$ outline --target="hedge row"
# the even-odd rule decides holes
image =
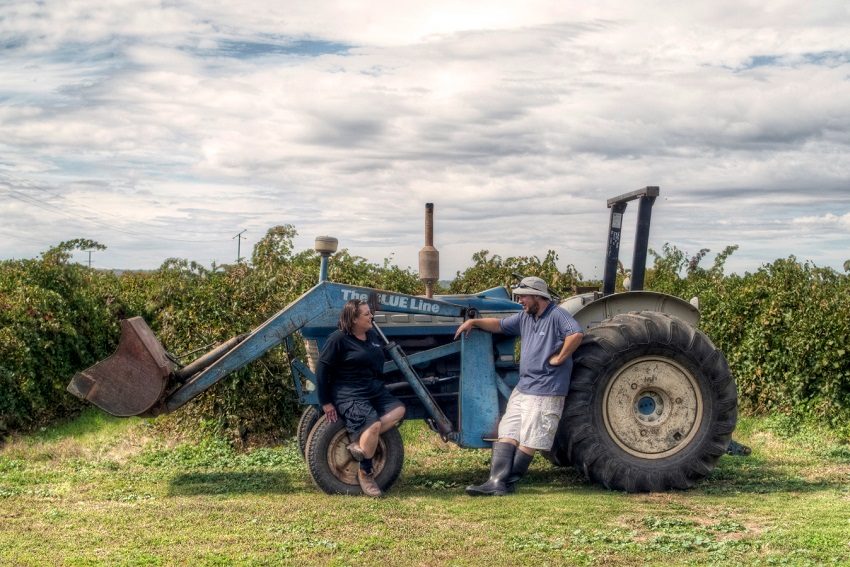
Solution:
[[[120,275],[90,269],[68,262],[72,250],[103,246],[83,239],[63,243],[34,260],[0,261],[0,434],[35,427],[79,410],[84,404],[64,391],[72,375],[114,352],[119,336],[119,319],[142,315],[168,352],[177,354],[208,350],[211,345],[254,328],[313,286],[318,279],[319,259],[314,251],[294,253],[292,244],[296,231],[289,225],[272,228],[254,248],[251,262],[207,268],[185,260],[167,259],[159,269],[149,272],[125,272]],[[273,437],[289,432],[298,412],[285,349],[273,349],[264,357],[225,379],[172,416],[177,425],[190,430],[205,422],[240,437],[251,432]],[[380,267],[342,250],[334,256],[329,275],[332,280],[411,293],[422,292],[416,274],[386,263]]]
[[[313,251],[293,252],[294,229],[289,225],[272,228],[255,247],[249,263],[206,268],[185,260],[169,259],[156,271],[116,274],[88,269],[68,262],[72,250],[101,246],[83,239],[63,243],[34,260],[0,261],[0,433],[31,428],[77,411],[83,404],[64,391],[72,374],[111,354],[117,344],[120,318],[142,315],[170,353],[189,353],[254,328],[317,282],[319,259]],[[703,329],[726,355],[738,383],[742,411],[753,413],[780,412],[791,416],[816,418],[843,428],[850,420],[850,276],[789,258],[778,260],[746,275],[723,275],[723,264],[735,247],[726,248],[708,269],[699,266],[707,250],[690,259],[675,247],[665,246],[646,275],[646,287],[685,298],[700,297]],[[287,433],[298,413],[284,349],[274,349],[263,358],[231,376],[174,415],[177,424],[192,429],[205,422],[243,437],[248,432],[274,436]],[[450,292],[471,292],[513,282],[513,273],[541,275],[565,293],[582,278],[572,265],[559,271],[556,254],[550,250],[543,259],[534,256],[503,258],[483,250],[473,256],[473,265],[454,279]],[[331,280],[416,294],[423,290],[414,272],[386,263],[380,267],[342,250],[331,259]]]

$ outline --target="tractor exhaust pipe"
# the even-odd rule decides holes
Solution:
[[[439,280],[439,253],[433,244],[433,213],[434,207],[433,203],[426,203],[425,208],[425,245],[419,252],[419,274],[420,280],[424,282],[426,290],[426,297],[431,298],[433,297],[434,284]]]
[[[337,251],[338,241],[336,238],[329,236],[318,236],[315,240],[314,249],[320,254],[321,258],[319,282],[327,281],[328,277],[328,267],[329,257]]]

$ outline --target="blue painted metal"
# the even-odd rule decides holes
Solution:
[[[656,402],[651,396],[645,396],[639,399],[637,406],[639,413],[646,416],[650,415],[654,413],[656,409]]]
[[[490,446],[490,442],[484,440],[496,437],[500,412],[497,386],[498,380],[493,357],[493,335],[482,331],[474,330],[461,338],[461,376],[459,396],[460,422],[458,444],[463,447],[481,448]]]
[[[396,366],[413,390],[433,421],[436,428],[444,440],[457,440],[457,435],[452,424],[440,407],[423,384],[417,373],[411,366],[399,345],[389,341],[378,326],[374,324],[374,328],[386,345],[385,349],[392,359]]]
[[[507,382],[497,373],[495,375],[495,382],[497,389],[499,393],[506,401],[510,396],[512,392],[512,386],[508,386]]]
[[[272,348],[281,344],[288,336],[329,312],[338,312],[348,300],[358,298],[368,302],[370,295],[375,295],[380,311],[416,313],[453,317],[462,317],[466,311],[464,307],[446,302],[373,289],[328,282],[322,282],[291,303],[256,329],[244,340],[213,364],[194,376],[164,402],[164,411],[174,411],[207,389],[232,372],[255,360]]]
[[[321,254],[320,268],[319,281],[320,283],[328,280],[328,271],[329,255],[325,254]]]
[[[522,307],[517,303],[511,300],[505,288],[501,287],[497,287],[479,294],[469,295],[455,295],[435,296],[435,299],[451,303],[452,304],[475,309],[481,312],[512,312],[522,310]]]
[[[318,395],[315,387],[316,381],[315,375],[306,364],[297,359],[293,359],[291,363],[291,369],[296,390],[299,398],[299,402],[305,405],[318,405]],[[314,387],[312,390],[306,390],[301,386],[304,381],[310,382]]]
[[[369,302],[388,319],[386,349],[392,361],[385,364],[385,378],[408,407],[408,418],[428,419],[443,438],[468,447],[485,447],[488,442],[483,440],[495,434],[502,398],[507,398],[517,379],[517,366],[514,360],[514,339],[477,331],[459,341],[454,341],[454,334],[461,321],[474,310],[479,313],[508,315],[522,308],[510,300],[508,291],[502,287],[471,295],[444,296],[432,299],[330,282],[322,281],[278,312],[249,334],[231,340],[192,365],[169,372],[167,387],[155,391],[146,416],[175,411],[230,374],[262,356],[277,345],[285,344],[295,389],[302,404],[318,405],[314,371],[297,358],[293,335],[297,330],[309,343],[310,351],[322,346],[335,327],[339,312],[348,300],[356,298]],[[137,374],[129,370],[116,378],[119,385],[133,384]],[[134,370],[139,361],[129,355],[127,362]],[[117,402],[111,401],[101,406],[109,412]],[[166,352],[150,333],[157,351]]]
[[[411,366],[415,366],[426,363],[455,354],[460,353],[461,349],[461,342],[453,342],[438,347],[413,354],[407,356],[407,360]],[[384,374],[400,369],[395,361],[394,361],[387,361],[384,365]]]

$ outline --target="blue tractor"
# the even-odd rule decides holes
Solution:
[[[424,419],[441,438],[466,448],[488,448],[496,436],[498,419],[519,376],[514,338],[477,331],[454,341],[455,330],[468,317],[505,317],[522,309],[504,286],[466,295],[430,296],[438,271],[432,232],[432,206],[426,208],[426,245],[420,253],[420,272],[428,291],[425,296],[414,296],[327,281],[327,259],[336,249],[336,239],[321,236],[316,243],[322,259],[319,283],[253,331],[237,336],[183,368],[169,355],[140,317],[122,321],[121,339],[116,354],[73,376],[68,391],[117,416],[156,415],[176,410],[230,374],[276,347],[287,348],[295,387],[305,407],[298,426],[298,441],[314,483],[326,493],[358,494],[357,464],[346,449],[349,439],[341,421],[329,422],[320,412],[315,385],[315,362],[345,302],[356,297],[368,301],[376,315],[374,321],[386,345],[385,379],[390,390],[408,406],[406,419]],[[573,465],[590,480],[611,489],[639,492],[689,488],[709,474],[729,444],[737,419],[737,387],[723,355],[698,328],[699,309],[680,298],[642,290],[652,204],[659,193],[658,187],[647,187],[608,200],[611,213],[603,290],[577,294],[560,302],[585,329],[585,336],[574,356],[573,378],[555,444],[547,456],[557,466]],[[628,201],[639,200],[637,231],[630,292],[614,293],[622,220]],[[383,490],[389,489],[400,476],[404,459],[403,439],[395,428],[382,435],[374,462],[376,480]],[[296,333],[306,349],[306,361],[295,357]]]

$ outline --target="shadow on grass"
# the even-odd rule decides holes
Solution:
[[[763,494],[791,492],[806,492],[842,490],[847,486],[846,479],[831,478],[808,479],[799,475],[795,467],[787,465],[777,465],[758,457],[751,455],[746,457],[727,457],[722,459],[719,465],[699,487],[705,494],[738,494],[742,493]]]
[[[187,473],[178,475],[171,479],[168,491],[168,496],[222,495],[230,494],[277,494],[288,493],[295,490],[290,484],[288,476],[284,474],[271,472],[212,472],[210,473]]]
[[[839,478],[821,479],[808,479],[800,476],[794,467],[773,464],[755,456],[741,457],[724,457],[713,472],[691,490],[711,495],[767,494],[846,490],[846,482]],[[465,466],[461,469],[447,471],[438,469],[406,471],[403,477],[402,491],[409,493],[426,492],[432,495],[435,490],[444,491],[446,496],[451,496],[471,484],[478,484],[487,480],[490,469]],[[522,487],[553,489],[562,488],[572,490],[596,490],[607,492],[605,488],[589,481],[573,467],[547,467],[545,463],[531,470],[522,481]]]
[[[489,475],[489,469],[479,469],[466,468],[462,470],[448,471],[438,469],[420,470],[404,473],[400,489],[405,493],[412,494],[425,493],[431,496],[444,497],[451,497],[463,491],[466,486],[485,482]],[[552,466],[547,469],[545,465],[542,469],[535,468],[527,473],[521,482],[523,488],[550,488],[591,489],[597,488],[587,481],[573,468],[561,468]]]

